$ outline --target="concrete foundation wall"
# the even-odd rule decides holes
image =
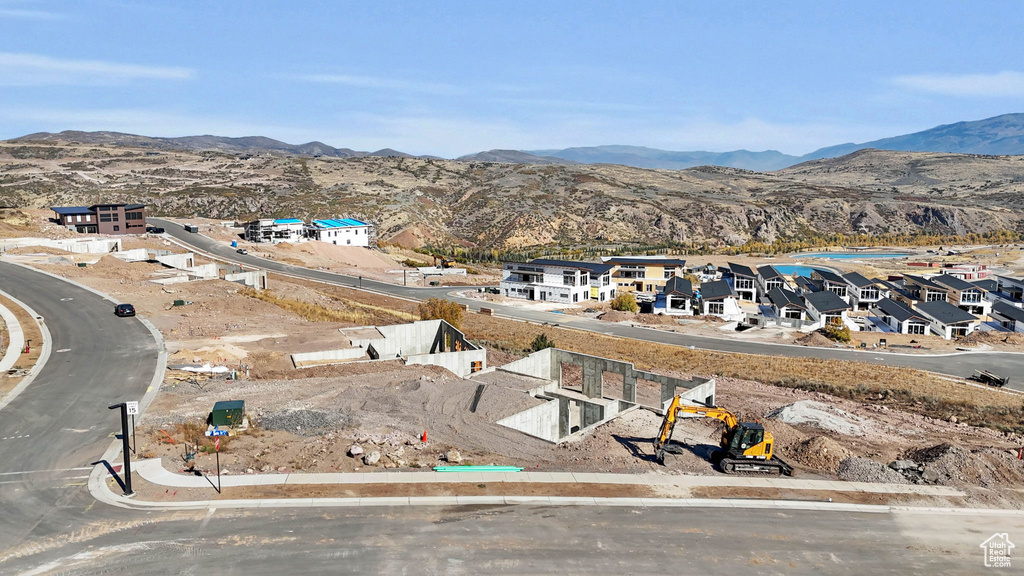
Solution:
[[[203,279],[214,279],[219,278],[218,265],[213,263],[187,268],[187,272],[192,276]]]
[[[553,362],[555,348],[548,348],[543,350],[533,353],[528,356],[516,361],[501,366],[500,369],[506,371],[551,381],[559,381],[558,367]]]
[[[148,251],[144,248],[140,248],[124,251],[111,254],[114,257],[126,262],[130,263],[147,261],[150,259]]]
[[[448,370],[460,377],[465,378],[472,374],[472,362],[476,361],[481,362],[481,367],[486,369],[486,349],[466,351],[411,355],[406,358],[406,364],[429,365],[439,366]]]
[[[498,424],[556,444],[560,438],[559,433],[559,402],[551,401],[497,421]]]
[[[358,348],[348,348],[350,349],[331,350],[307,353],[297,353],[291,355],[293,365],[297,368],[333,363],[350,360],[365,358],[366,354],[365,350]]]
[[[267,272],[264,270],[255,270],[251,271],[241,272],[230,274],[225,274],[224,280],[241,284],[259,290],[267,288]]]
[[[69,239],[23,238],[0,240],[0,252],[12,248],[37,246],[54,248],[77,254],[102,254],[120,252],[122,248],[121,240],[105,238]]]
[[[193,267],[195,265],[194,260],[194,254],[190,252],[189,253],[175,254],[156,255],[155,260],[160,263],[171,268],[182,269]]]

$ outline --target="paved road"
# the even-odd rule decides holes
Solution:
[[[202,512],[114,519],[91,525],[85,540],[47,549],[44,542],[39,553],[0,564],[0,573],[14,573],[35,569],[38,573],[154,575],[181,574],[392,574],[771,574],[804,575],[833,574],[985,574],[979,544],[997,531],[1024,535],[1024,521],[986,518],[872,514],[786,513],[759,510],[644,509],[584,507],[556,509],[530,506],[457,508],[245,511],[216,511],[207,519]]]
[[[18,542],[49,536],[65,523],[58,511],[86,489],[84,476],[111,442],[110,433],[119,428],[119,416],[106,407],[120,401],[141,399],[155,372],[158,349],[150,332],[136,319],[114,317],[112,303],[88,291],[31,270],[0,262],[0,288],[26,304],[42,316],[51,336],[51,356],[32,384],[0,412],[0,503],[3,513],[0,522],[0,551]]]
[[[744,340],[680,334],[603,322],[596,320],[491,303],[449,295],[454,290],[449,287],[429,288],[402,286],[290,265],[249,255],[240,255],[226,243],[213,240],[203,235],[185,232],[181,225],[167,220],[149,218],[149,224],[164,227],[167,233],[182,242],[200,250],[230,261],[314,280],[343,285],[356,286],[400,297],[420,300],[435,296],[443,296],[469,306],[476,311],[483,303],[500,315],[523,320],[555,324],[627,338],[727,352],[859,361],[916,368],[961,377],[970,376],[976,369],[986,369],[1012,378],[1008,388],[1024,391],[1024,379],[1014,377],[1024,373],[1024,353],[981,353],[971,352],[943,355],[900,354],[870,350],[831,349],[744,341]]]
[[[759,510],[505,507],[235,510],[206,513],[125,510],[96,503],[86,490],[83,469],[106,449],[119,423],[108,404],[141,397],[155,369],[157,350],[150,334],[137,320],[114,318],[111,304],[92,293],[35,272],[0,262],[0,287],[31,306],[44,317],[52,335],[53,354],[33,384],[0,413],[0,439],[0,453],[0,574],[275,574],[340,572],[434,574],[511,573],[661,573],[667,568],[681,572],[818,574],[823,573],[964,573],[981,571],[980,541],[996,531],[1024,534],[1024,518],[957,517]]]

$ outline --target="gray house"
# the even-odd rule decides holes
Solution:
[[[993,304],[990,316],[1004,328],[1016,332],[1024,332],[1024,310],[1004,301],[998,301]]]
[[[948,340],[966,336],[975,330],[978,325],[978,318],[954,305],[944,301],[938,300],[930,302],[923,302],[917,305],[916,310],[929,319],[932,332]]]
[[[930,320],[910,307],[905,303],[887,298],[883,298],[874,304],[872,311],[879,318],[894,332],[901,334],[922,335],[927,334]]]

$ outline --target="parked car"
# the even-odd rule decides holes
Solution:
[[[114,309],[115,315],[121,317],[132,317],[136,315],[136,312],[132,304],[117,304]]]
[[[161,234],[165,233],[165,232],[164,228],[160,227],[147,227],[147,232],[155,234]]]
[[[240,254],[244,255],[248,253],[246,249],[244,248],[239,248],[235,251],[239,254]]]

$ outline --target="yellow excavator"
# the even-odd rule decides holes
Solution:
[[[712,460],[723,473],[744,472],[757,472],[793,475],[793,468],[774,455],[774,437],[759,423],[740,423],[734,414],[724,408],[705,405],[692,405],[682,403],[680,396],[676,396],[672,401],[665,415],[659,434],[654,442],[655,454],[659,462],[664,465],[665,455],[669,451],[671,439],[675,424],[680,415],[688,414],[720,420],[726,425],[721,437],[720,448],[712,456]]]

